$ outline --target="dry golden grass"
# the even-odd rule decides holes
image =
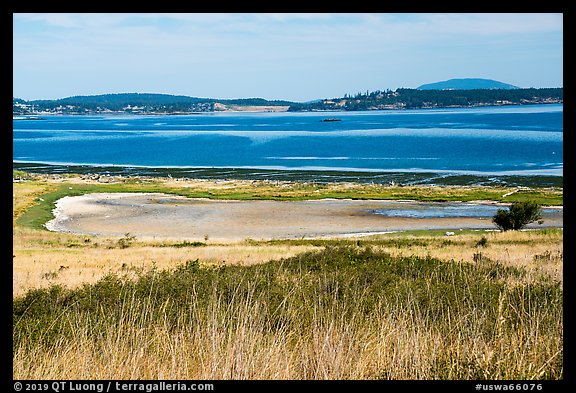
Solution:
[[[520,268],[524,268],[529,272],[528,277],[544,274],[549,276],[558,281],[563,281],[563,236],[562,231],[524,231],[490,232],[480,231],[476,234],[465,233],[447,237],[402,235],[402,243],[407,244],[401,247],[395,245],[380,247],[392,255],[405,255],[429,256],[443,260],[450,260],[470,262],[476,261],[480,258],[487,258],[505,265]],[[483,236],[487,240],[486,246],[477,245]]]
[[[244,242],[228,243],[215,243],[197,247],[158,247],[163,243],[134,241],[126,248],[120,248],[117,238],[105,238],[55,233],[31,229],[13,228],[13,296],[21,295],[31,288],[44,288],[54,284],[59,284],[72,288],[97,281],[108,273],[126,273],[133,271],[146,270],[154,266],[159,269],[173,268],[190,260],[198,259],[201,265],[217,265],[230,264],[246,266],[291,256],[317,248],[311,245],[269,244],[252,245]],[[480,257],[496,261],[508,266],[525,268],[529,272],[527,278],[547,275],[558,281],[563,281],[563,238],[561,232],[510,231],[506,232],[484,232],[460,234],[448,237],[404,235],[398,244],[377,246],[392,255],[416,256],[429,256],[443,260],[474,262]],[[483,235],[487,240],[487,246],[476,245]],[[396,236],[381,237],[381,239],[394,239]]]
[[[229,264],[245,266],[288,257],[317,248],[313,246],[274,245],[252,245],[241,243],[219,244],[209,244],[198,247],[164,247],[162,242],[132,242],[129,247],[121,248],[118,238],[105,238],[55,233],[33,229],[13,228],[13,295],[18,296],[33,288],[46,288],[53,284],[58,284],[71,288],[75,288],[85,283],[94,283],[109,273],[126,273],[147,270],[153,266],[159,269],[173,268],[190,260],[198,259],[201,265],[216,265]]]
[[[452,315],[452,333],[448,335],[430,328],[426,317],[412,304],[391,304],[370,315],[359,313],[347,318],[340,312],[336,303],[328,305],[314,304],[314,321],[305,332],[286,324],[271,330],[262,318],[261,302],[251,296],[228,304],[215,293],[207,311],[196,309],[192,303],[188,311],[181,314],[175,326],[166,319],[159,321],[146,312],[135,312],[139,307],[128,302],[125,313],[119,322],[105,323],[104,331],[95,339],[91,330],[95,328],[90,322],[79,319],[72,336],[64,342],[49,346],[18,347],[13,356],[15,379],[233,379],[422,379],[541,379],[550,363],[562,357],[562,337],[538,334],[538,323],[542,318],[535,310],[526,315],[526,325],[516,330],[505,329],[495,338],[485,336],[482,326],[486,316],[482,309],[467,315]],[[499,320],[506,321],[507,299],[502,295]]]

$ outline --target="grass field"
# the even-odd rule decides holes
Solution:
[[[149,191],[215,198],[297,200],[328,197],[339,198],[442,200],[472,200],[487,199],[507,202],[530,199],[543,204],[562,205],[562,190],[471,187],[401,187],[241,181],[179,181],[167,179],[126,179],[108,184],[85,181],[76,176],[62,176],[57,180],[32,175],[28,181],[13,184],[13,376],[17,379],[338,379],[563,379],[563,229],[500,232],[462,231],[449,238],[436,231],[397,233],[357,239],[323,240],[241,241],[236,243],[145,241],[129,237],[109,238],[52,233],[41,228],[50,217],[55,199],[88,192]]]

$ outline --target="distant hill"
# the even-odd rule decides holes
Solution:
[[[210,112],[217,110],[258,110],[271,111],[277,108],[285,110],[293,103],[289,101],[275,100],[268,100],[260,98],[222,99],[192,97],[179,95],[145,93],[120,93],[85,96],[76,96],[52,100],[40,100],[26,101],[13,97],[13,113],[22,114],[43,112],[48,113],[88,113],[111,112],[148,113],[177,113]]]
[[[30,103],[37,104],[66,105],[108,106],[123,106],[130,105],[134,106],[151,105],[149,104],[160,105],[187,104],[201,102],[210,100],[195,97],[172,95],[166,94],[144,93],[119,93],[115,94],[109,94],[82,96],[75,96],[53,100],[38,100],[30,101]]]
[[[246,105],[290,105],[292,102],[276,100],[271,101],[260,98],[225,99],[203,98],[178,95],[147,93],[120,93],[116,94],[108,94],[85,96],[76,96],[53,100],[37,100],[31,101],[28,103],[39,104],[78,105],[124,106],[129,105],[133,106],[156,105],[171,105],[218,102],[227,104]]]
[[[421,85],[417,90],[462,90],[485,89],[518,89],[519,87],[509,84],[489,79],[475,78],[466,78],[462,79],[452,79],[444,81]]]

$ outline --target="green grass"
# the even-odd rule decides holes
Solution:
[[[542,190],[522,190],[502,199],[502,202],[521,202],[534,201],[539,204],[544,206],[559,205],[563,205],[563,201],[562,194],[558,195]]]
[[[13,179],[24,179],[29,180],[33,178],[33,175],[27,172],[20,170],[13,169]]]
[[[37,229],[44,229],[43,225],[53,217],[52,211],[55,207],[56,201],[66,196],[77,196],[90,193],[109,192],[153,192],[174,193],[173,189],[162,187],[154,183],[146,184],[120,183],[118,184],[99,185],[83,184],[62,184],[55,186],[53,190],[42,195],[36,199],[36,203],[32,206],[18,218],[17,224],[25,227],[29,227]]]
[[[427,257],[393,257],[370,247],[328,246],[324,250],[248,267],[232,266],[202,269],[197,261],[188,261],[173,270],[141,272],[135,281],[112,273],[98,282],[72,291],[58,286],[33,290],[13,301],[13,351],[52,354],[78,347],[79,333],[84,347],[97,348],[145,336],[148,343],[156,336],[169,340],[188,334],[192,337],[205,334],[198,346],[221,345],[209,337],[223,331],[226,338],[253,350],[234,355],[253,361],[273,355],[270,351],[284,351],[294,361],[297,378],[311,377],[309,367],[327,367],[323,358],[329,349],[323,346],[316,349],[314,338],[328,333],[332,339],[344,340],[347,334],[357,339],[347,344],[345,356],[368,356],[364,377],[371,379],[421,378],[430,379],[557,379],[563,378],[562,355],[562,288],[559,283],[543,277],[524,285],[525,269],[505,266],[485,258],[475,263],[443,261]],[[423,346],[411,367],[395,364],[390,351],[408,353],[414,350],[414,341],[420,337],[440,339],[429,350]],[[347,361],[338,374],[324,374],[352,377],[355,362]],[[385,321],[391,321],[409,330],[382,330]],[[267,347],[261,353],[256,349],[268,342],[283,342],[281,348]],[[370,362],[385,362],[382,355],[391,363],[374,369],[369,366]],[[186,359],[189,369],[197,359],[190,353]],[[383,340],[398,346],[377,348]],[[153,351],[147,361],[156,362]],[[74,374],[66,374],[65,378],[75,378]],[[391,339],[385,334],[398,336]]]

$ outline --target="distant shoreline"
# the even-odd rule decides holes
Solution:
[[[124,111],[89,111],[85,112],[63,111],[32,111],[28,113],[13,113],[13,120],[42,120],[41,116],[65,115],[74,116],[117,115],[152,116],[167,116],[212,114],[223,113],[340,113],[352,112],[393,111],[426,110],[447,109],[485,108],[496,107],[530,106],[543,105],[563,105],[563,100],[558,101],[542,102],[533,102],[519,103],[515,102],[505,103],[483,103],[467,105],[457,105],[435,106],[412,107],[408,108],[401,105],[393,105],[377,107],[367,109],[353,110],[341,109],[329,107],[325,109],[312,109],[290,110],[290,106],[280,106],[268,105],[264,106],[240,105],[234,105],[222,106],[210,111],[148,111],[144,112]]]
[[[443,90],[425,90],[400,88],[395,91],[377,91],[337,98],[325,98],[308,102],[296,102],[281,100],[268,100],[260,98],[236,99],[222,99],[175,96],[167,94],[133,93],[107,94],[92,96],[80,96],[51,100],[35,100],[27,101],[13,97],[13,116],[24,115],[67,114],[106,114],[119,113],[123,114],[156,115],[203,113],[215,113],[219,111],[242,112],[248,111],[265,112],[306,112],[329,111],[357,111],[457,108],[516,105],[563,104],[563,88],[554,88]]]

